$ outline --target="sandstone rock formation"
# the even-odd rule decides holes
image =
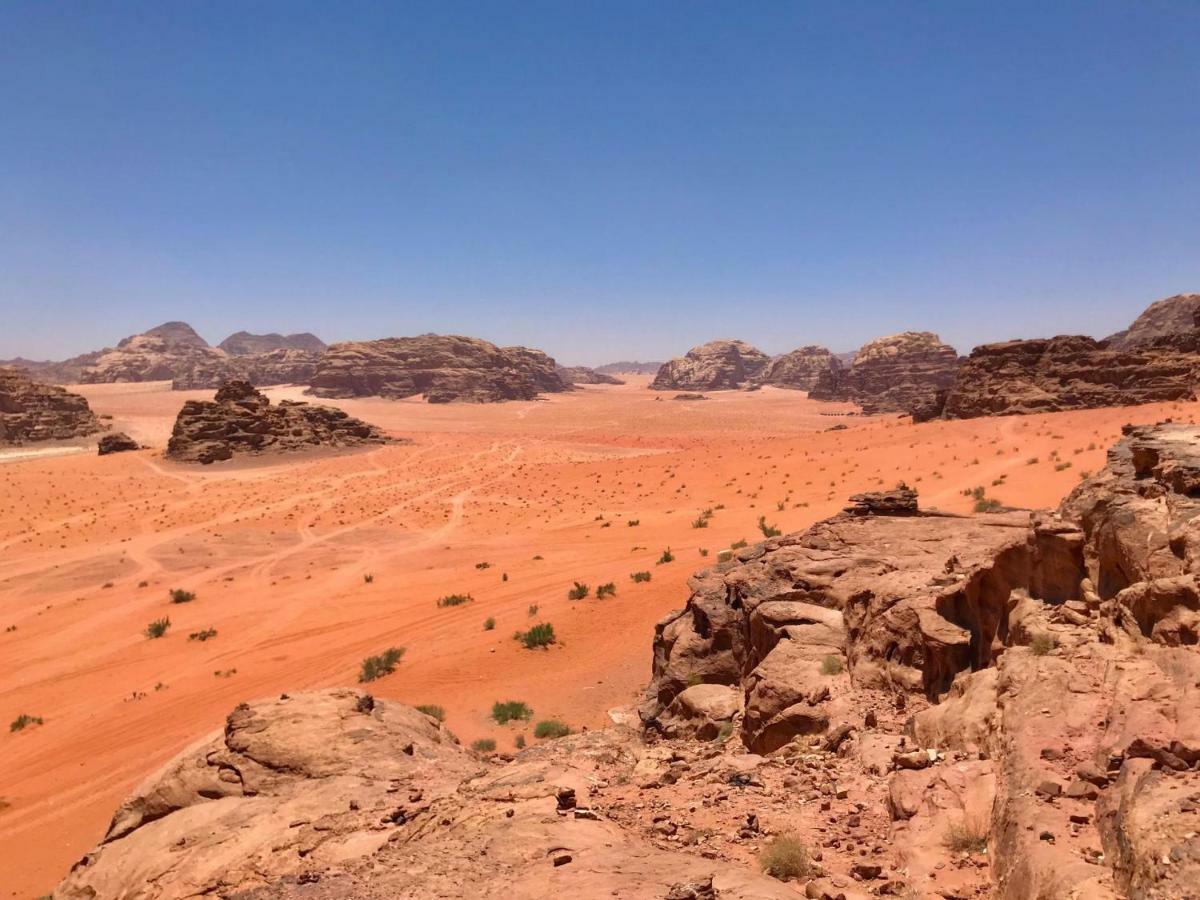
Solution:
[[[567,384],[607,384],[618,385],[625,384],[624,381],[609,374],[603,373],[595,369],[582,366],[567,367],[557,366],[556,370],[560,378]]]
[[[1193,293],[1173,296],[1153,303],[1125,330],[1108,337],[1105,342],[1109,349],[1128,350],[1146,346],[1173,335],[1191,332],[1195,327],[1195,319],[1200,310],[1200,294]]]
[[[672,359],[661,366],[650,386],[654,390],[671,390],[694,391],[738,389],[758,376],[771,361],[768,355],[740,340],[716,340],[693,348],[683,357]]]
[[[98,455],[102,456],[142,449],[140,445],[125,433],[120,432],[104,435],[98,443]]]
[[[130,336],[119,342],[116,348],[100,351],[93,362],[83,368],[80,378],[81,383],[136,382],[170,380],[178,373],[197,365],[216,364],[227,358],[224,352],[211,347],[188,325],[182,322],[168,322],[141,334]]]
[[[1021,414],[1188,399],[1192,399],[1200,382],[1200,332],[1191,329],[1130,349],[1116,350],[1085,336],[1069,336],[986,345],[973,349],[944,398],[942,414],[945,418],[969,418],[987,415]],[[936,402],[926,411],[918,411],[917,418],[929,418],[935,410]]]
[[[906,413],[927,402],[940,391],[950,388],[959,366],[959,358],[953,348],[941,342],[936,334],[929,332],[906,332],[869,341],[857,352],[853,364],[847,369],[833,367],[819,374],[810,394],[813,399],[844,401],[858,403],[867,414],[895,412]]]
[[[388,438],[378,429],[335,408],[287,401],[272,406],[267,397],[245,382],[232,382],[219,389],[214,401],[188,400],[178,415],[167,449],[167,457],[183,461],[209,463],[229,459],[235,455],[308,450],[319,448],[341,448],[388,442]]]
[[[222,340],[217,347],[232,356],[253,356],[279,350],[296,350],[318,355],[324,351],[327,345],[315,335],[308,332],[286,335],[276,333],[254,334],[244,331],[239,331]]]
[[[172,379],[172,389],[180,390],[215,389],[230,381],[246,381],[258,387],[286,384],[308,384],[314,375],[321,354],[301,349],[277,349],[250,355],[199,360],[186,366]]]
[[[556,372],[554,361],[543,352],[522,347],[501,348],[473,337],[429,335],[335,344],[324,353],[312,378],[310,393],[319,397],[379,396],[397,399],[423,394],[427,402],[496,402],[506,400],[532,400],[542,392],[560,392],[568,388]]]
[[[594,371],[603,374],[613,375],[626,374],[655,374],[662,367],[662,362],[619,361],[595,367]]]
[[[835,378],[840,374],[842,363],[826,348],[811,344],[773,358],[753,381],[757,384],[794,388],[809,391],[813,388],[822,373],[832,373]]]
[[[62,388],[34,381],[22,370],[11,367],[0,367],[0,445],[11,445],[53,440],[68,440],[87,436],[102,431],[104,427],[93,413],[86,399]]]

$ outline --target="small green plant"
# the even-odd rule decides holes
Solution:
[[[15,718],[10,725],[10,733],[18,732],[32,725],[40,725],[44,724],[43,718],[39,716],[33,716],[22,713]]]
[[[1055,638],[1049,634],[1044,632],[1040,632],[1033,635],[1030,644],[1031,651],[1037,656],[1044,656],[1050,653],[1057,645]]]
[[[397,665],[405,653],[405,647],[391,647],[380,654],[363,658],[361,665],[361,670],[358,681],[363,684],[393,673]]]
[[[652,577],[651,572],[647,571],[639,571],[637,572],[631,573],[630,577],[633,582],[638,583],[649,582]]]
[[[488,617],[485,621],[483,627],[484,631],[490,631],[495,629],[496,623],[494,617]]]
[[[765,538],[770,538],[778,536],[782,533],[780,529],[774,527],[766,523],[765,516],[760,516],[758,520],[758,526]]]
[[[731,544],[730,547],[731,550],[735,550],[742,549],[748,546],[748,543],[746,539],[742,539],[738,541]]]
[[[531,627],[528,631],[523,632],[517,631],[514,637],[528,649],[544,648],[556,642],[556,638],[552,624],[548,623],[540,623]]]
[[[527,721],[532,718],[533,711],[528,705],[521,701],[510,700],[504,702],[498,701],[493,704],[491,715],[494,721],[502,725],[512,721]]]
[[[943,838],[943,845],[952,852],[978,854],[986,852],[988,840],[988,832],[986,826],[978,821],[965,819],[960,822],[954,822],[949,825]]]
[[[168,592],[172,603],[179,604],[186,603],[194,601],[196,596],[194,592],[181,589],[173,589]]]
[[[1002,510],[1003,506],[1000,501],[994,498],[983,498],[976,499],[973,508],[976,513],[981,513],[996,512]]]
[[[573,588],[568,591],[568,600],[581,600],[587,597],[590,592],[589,586],[583,583],[576,581]]]
[[[829,676],[833,676],[841,674],[844,669],[844,664],[841,657],[836,655],[831,654],[826,656],[822,659],[820,671],[822,675]]]
[[[536,604],[530,604],[527,608],[527,616],[531,618],[537,615],[540,607]]]
[[[471,743],[471,749],[478,753],[493,753],[496,749],[496,741],[491,738],[480,738]]]
[[[615,596],[616,592],[616,587],[613,581],[597,586],[596,595],[597,599],[603,599],[607,597]]]
[[[697,673],[691,673],[686,680],[687,685],[690,687],[703,683],[703,677]]]
[[[163,617],[152,622],[146,627],[145,632],[146,636],[151,639],[155,639],[160,638],[165,635],[171,624],[169,617]]]
[[[717,739],[719,742],[723,743],[731,737],[734,731],[734,726],[732,721],[723,721],[719,727]]]
[[[514,744],[516,749],[520,750],[526,748],[526,740],[524,734],[519,734],[515,737]]]
[[[414,707],[420,712],[435,719],[442,723],[445,719],[445,711],[443,707],[439,705],[428,704],[424,704]]]
[[[782,834],[769,841],[760,854],[759,862],[763,873],[780,880],[798,879],[808,876],[811,870],[811,866],[806,847],[800,839],[791,834]]]
[[[364,583],[368,584],[372,584],[374,581],[374,574],[370,573],[364,573],[363,577]]]
[[[692,520],[691,525],[692,529],[698,529],[707,528],[709,523],[707,518],[702,516]]]
[[[536,724],[534,731],[534,736],[539,739],[555,739],[565,737],[571,733],[570,728],[565,724],[557,720],[552,719],[540,721]]]
[[[663,550],[661,555],[656,564],[660,565],[670,563],[674,561],[675,557],[670,548],[668,548]]]
[[[439,608],[453,607],[473,602],[473,597],[469,594],[452,594],[441,597],[436,601]]]
[[[216,629],[211,627],[201,631],[189,633],[188,641],[195,641],[204,642],[216,637],[218,633]]]

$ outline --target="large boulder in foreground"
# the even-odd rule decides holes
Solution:
[[[849,368],[832,368],[820,374],[809,395],[815,399],[858,403],[867,414],[895,412],[908,413],[921,406],[929,404],[939,393],[948,389],[954,381],[960,362],[956,351],[931,332],[906,332],[877,339],[862,345]]]
[[[741,340],[716,340],[690,349],[684,356],[670,360],[660,367],[650,387],[655,390],[682,390],[686,391],[729,390],[740,388],[758,376],[770,362],[770,356]]]
[[[231,382],[220,389],[213,401],[187,400],[178,416],[167,449],[167,456],[177,460],[207,464],[231,458],[236,455],[302,451],[323,448],[343,448],[385,443],[389,440],[382,431],[335,408],[284,400],[276,405],[247,382]]]
[[[843,367],[841,361],[827,348],[814,345],[809,345],[775,357],[753,381],[757,384],[772,385],[810,391],[823,374],[840,374]]]
[[[319,397],[379,396],[396,400],[423,394],[427,402],[492,402],[535,399],[539,393],[564,391],[568,387],[557,373],[554,360],[542,352],[522,347],[501,348],[481,339],[460,336],[428,335],[334,344],[323,355],[313,376],[309,393]]]
[[[54,440],[68,440],[84,437],[102,431],[104,427],[92,411],[86,399],[63,388],[34,381],[21,369],[0,366],[0,445],[11,445]]]

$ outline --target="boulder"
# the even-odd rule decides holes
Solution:
[[[85,398],[59,387],[35,381],[23,370],[11,367],[0,367],[0,445],[16,445],[43,441],[76,439],[102,431],[104,427],[94,414]]]
[[[682,357],[670,360],[660,367],[650,387],[655,390],[705,391],[710,390],[727,390],[740,388],[758,377],[770,362],[768,355],[741,340],[717,340],[692,348]]]
[[[104,435],[100,440],[98,446],[98,455],[103,456],[115,453],[133,451],[141,449],[141,445],[122,432]]]
[[[670,737],[688,737],[703,741],[711,741],[720,736],[723,729],[729,727],[742,706],[741,691],[729,685],[700,683],[690,686],[676,697],[660,719],[663,733]]]

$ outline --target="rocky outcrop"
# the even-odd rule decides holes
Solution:
[[[142,449],[140,444],[123,432],[104,435],[98,443],[98,455],[104,456],[116,453],[134,451]]]
[[[842,369],[842,362],[825,347],[810,345],[786,353],[772,359],[753,381],[757,384],[787,387],[810,391],[823,373],[837,377]]]
[[[93,362],[83,368],[79,379],[83,383],[136,382],[171,380],[179,373],[200,365],[214,365],[228,359],[223,351],[210,347],[188,324],[181,322],[168,322],[144,333],[128,337],[119,342],[116,348],[99,352]]]
[[[568,388],[556,371],[554,360],[542,352],[522,347],[501,348],[473,337],[430,335],[331,345],[321,359],[311,381],[310,393],[319,397],[379,396],[395,400],[423,394],[427,402],[495,402],[507,400],[534,400],[542,392],[560,392]]]
[[[90,436],[105,428],[92,411],[86,399],[63,388],[34,381],[22,370],[10,367],[0,367],[0,445],[12,445],[55,440],[68,440]]]
[[[251,355],[198,361],[181,371],[172,381],[173,390],[215,389],[230,381],[245,381],[258,387],[288,384],[308,384],[314,375],[321,354],[299,349],[278,349]]]
[[[327,345],[320,339],[311,333],[302,333],[283,335],[277,333],[255,334],[240,330],[219,343],[217,347],[232,356],[254,356],[281,350],[296,350],[318,355],[324,351]]]
[[[188,400],[176,419],[166,456],[180,461],[208,463],[229,459],[236,455],[302,451],[320,448],[343,448],[388,442],[387,436],[378,429],[335,408],[288,401],[273,406],[267,397],[245,382],[232,382],[219,389],[213,401]]]
[[[662,366],[661,362],[620,361],[595,367],[594,371],[603,374],[613,375],[626,374],[655,374]]]
[[[57,900],[116,898],[169,900],[200,896],[366,900],[473,897],[536,900],[547,897],[720,898],[724,900],[781,900],[797,896],[791,887],[735,864],[692,854],[604,808],[609,779],[629,781],[634,772],[630,737],[607,732],[579,735],[531,750],[503,765],[482,760],[463,748],[436,720],[402,704],[347,690],[334,690],[241,704],[229,716],[223,729],[185,751],[144,783],[117,811],[105,837],[73,869],[52,895]]]
[[[768,355],[741,340],[716,340],[693,348],[683,357],[670,360],[660,367],[650,387],[655,390],[678,390],[687,391],[728,390],[740,388],[761,374],[770,362]]]
[[[1200,333],[1193,329],[1132,349],[1116,350],[1087,336],[1061,336],[1053,338],[1004,342],[975,348],[960,369],[943,402],[942,416],[950,419],[995,415],[1022,414],[1192,399],[1200,379]]]
[[[565,384],[600,384],[623,385],[624,381],[611,375],[584,366],[567,367],[557,366],[556,371]]]
[[[832,368],[819,374],[809,396],[815,399],[858,403],[867,414],[895,412],[908,413],[930,402],[939,392],[950,388],[954,381],[960,362],[955,350],[930,332],[906,332],[870,341],[859,349],[850,368]]]
[[[1110,350],[1128,350],[1147,346],[1169,337],[1194,330],[1196,317],[1200,310],[1200,294],[1192,293],[1173,296],[1153,303],[1133,322],[1129,328],[1108,337],[1104,342]]]

